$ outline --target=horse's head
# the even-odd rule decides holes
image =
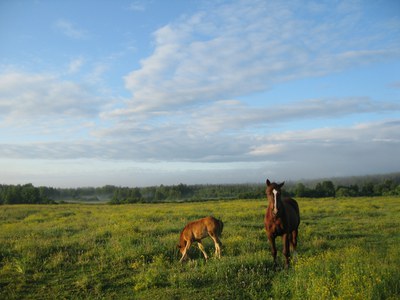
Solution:
[[[272,184],[267,178],[266,185],[267,185],[266,192],[267,198],[272,209],[272,213],[276,216],[278,215],[281,210],[283,205],[281,199],[281,188],[284,184],[284,182],[278,184],[274,182]]]

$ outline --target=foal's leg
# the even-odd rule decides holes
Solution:
[[[187,252],[191,245],[191,241],[187,241],[185,248],[182,254],[182,259],[181,257],[180,262],[182,262],[186,259],[187,255]]]
[[[216,244],[215,248],[216,246],[215,255],[219,258],[221,258],[221,251],[222,243],[219,238],[220,237],[216,236],[216,241],[215,246]]]
[[[211,232],[209,232],[210,237],[211,237],[214,242],[215,248],[215,255],[217,258],[221,258],[221,245],[222,245],[221,241],[220,241],[218,236]]]
[[[201,242],[202,241],[198,241],[198,246],[201,251],[203,254],[206,260],[208,260],[208,257],[205,251],[204,247]]]

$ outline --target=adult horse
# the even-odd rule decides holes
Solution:
[[[187,257],[187,252],[193,242],[197,242],[199,248],[207,261],[208,257],[202,244],[201,240],[209,236],[214,241],[215,247],[215,256],[219,258],[221,257],[221,244],[220,237],[222,233],[223,227],[223,222],[211,216],[210,216],[189,223],[185,226],[180,235],[180,239],[178,247],[182,255],[180,262],[184,261]]]
[[[268,203],[264,221],[266,231],[268,239],[271,245],[271,252],[274,260],[274,264],[276,267],[276,261],[277,253],[275,241],[277,236],[282,236],[283,244],[283,254],[286,260],[285,267],[288,268],[290,259],[290,245],[292,246],[294,254],[296,253],[298,230],[300,222],[300,215],[298,203],[294,199],[286,198],[282,200],[281,195],[281,189],[285,182],[278,184],[274,182],[272,184],[267,178],[266,185],[266,192]]]

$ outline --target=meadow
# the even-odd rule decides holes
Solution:
[[[113,206],[107,205],[65,204],[61,205],[0,205],[0,299],[225,299],[400,299],[400,197],[372,197],[367,198],[324,198],[316,199],[298,198],[302,217],[299,233],[298,257],[287,272],[283,267],[283,255],[278,252],[279,266],[275,271],[263,225],[263,218],[267,204],[266,200],[239,200],[186,203],[137,204]],[[224,221],[222,257],[205,262],[199,249],[192,247],[189,253],[191,261],[180,265],[177,247],[180,232],[187,222],[210,214]],[[211,255],[214,251],[211,238],[203,241],[207,252]],[[277,238],[278,251],[281,251],[281,238]]]

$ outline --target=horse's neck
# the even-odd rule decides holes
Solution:
[[[268,203],[267,210],[272,212],[273,208],[273,204],[274,205],[272,200],[269,200]]]
[[[273,212],[273,202],[269,200],[266,214],[271,216],[271,220],[276,221],[279,219],[283,222],[287,219],[286,218],[285,210],[282,206],[282,208],[279,212],[278,215],[274,215]]]
[[[272,217],[270,218],[272,219],[274,218],[273,211],[273,205],[271,201],[269,201],[267,208],[266,214]]]

